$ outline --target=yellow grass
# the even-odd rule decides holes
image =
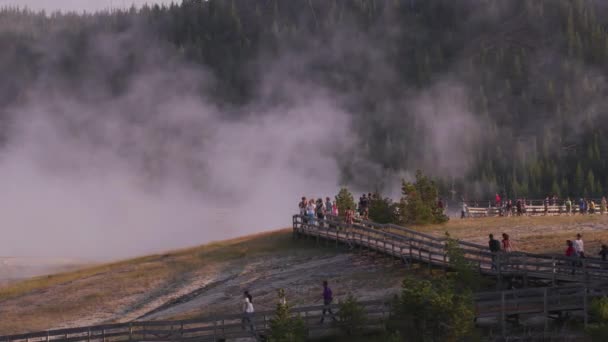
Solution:
[[[413,226],[412,228],[419,231],[439,236],[443,236],[447,232],[453,237],[469,241],[486,244],[489,234],[494,234],[499,240],[502,233],[508,233],[517,249],[524,251],[543,253],[562,253],[565,249],[565,241],[574,239],[577,233],[582,233],[587,254],[596,254],[601,243],[608,243],[608,215],[576,215],[574,216],[546,216],[524,217],[498,217],[467,219],[453,219],[442,225]]]
[[[29,279],[0,287],[0,334],[49,329],[96,311],[118,313],[120,306],[125,299],[134,298],[143,300],[152,293],[162,292],[177,284],[191,273],[203,274],[208,270],[215,270],[224,263],[236,260],[261,256],[266,254],[304,251],[315,252],[310,244],[292,242],[290,229],[252,235],[206,245],[85,268],[80,270]]]

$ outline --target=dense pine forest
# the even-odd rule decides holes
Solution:
[[[334,156],[339,162],[343,183],[352,186],[383,189],[385,179],[412,174],[418,169],[437,178],[444,195],[453,190],[469,198],[483,198],[496,191],[508,196],[543,197],[547,194],[601,196],[608,190],[608,139],[608,83],[608,4],[601,0],[185,0],[179,4],[91,14],[34,13],[23,9],[5,9],[0,12],[0,108],[3,142],[10,141],[14,107],[27,100],[33,86],[50,92],[59,87],[84,98],[101,96],[87,93],[94,73],[95,87],[103,89],[103,97],[119,96],[128,85],[133,75],[149,69],[150,58],[167,70],[184,63],[209,75],[208,82],[192,82],[202,98],[220,108],[229,120],[241,120],[245,114],[241,109],[256,104],[267,89],[260,87],[263,79],[284,77],[322,89],[351,117],[350,133],[357,138],[354,149]],[[121,48],[105,55],[96,53],[103,39],[111,40]],[[284,101],[281,94],[264,94],[265,103]],[[158,47],[159,55],[151,57],[151,47]]]

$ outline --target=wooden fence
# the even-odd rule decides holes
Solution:
[[[271,321],[274,316],[274,311],[255,312],[251,318],[256,333],[251,331],[248,323],[244,325],[242,321],[243,315],[239,314],[224,315],[210,318],[168,321],[146,321],[53,330],[16,335],[0,336],[0,342],[40,342],[44,341],[65,342],[92,342],[147,341],[151,342],[178,341],[188,341],[207,342],[246,338],[261,340],[268,331]],[[322,316],[322,310],[327,307],[323,305],[313,305],[315,306],[300,307],[292,309],[292,315],[301,317],[306,324],[309,334],[328,329],[335,329],[338,325],[331,324],[331,318],[327,315],[325,324],[318,324]],[[389,306],[384,301],[363,301],[361,305],[367,318],[365,324],[368,329],[381,327],[389,312]],[[337,316],[339,306],[334,304],[329,307]]]
[[[446,246],[446,239],[427,234],[392,224],[379,224],[367,221],[361,221],[348,225],[337,217],[329,217],[325,220],[311,220],[296,214],[293,218],[294,236],[312,238],[330,244],[345,244],[353,248],[366,248],[401,259],[407,264],[414,262],[420,262],[437,267],[449,268],[450,264]],[[608,283],[608,262],[595,258],[574,258],[522,252],[501,253],[491,253],[486,246],[458,240],[459,247],[463,252],[467,262],[483,274],[498,277],[499,281],[506,277],[521,277],[525,283],[531,279],[542,280],[553,286],[561,282],[575,282],[589,284]]]
[[[241,314],[224,315],[210,318],[167,321],[146,321],[53,330],[16,335],[0,336],[0,342],[41,342],[45,341],[64,342],[114,342],[148,341],[152,342],[189,341],[212,342],[247,338],[261,340],[268,332],[271,320],[274,316],[274,311],[255,312],[252,319],[255,333],[250,330],[247,324],[243,325]],[[533,288],[503,291],[475,293],[474,297],[475,305],[475,315],[477,320],[491,318],[500,322],[500,331],[496,336],[507,336],[507,325],[509,320],[526,315],[540,316],[545,318],[545,332],[549,332],[548,323],[551,317],[560,317],[571,312],[582,312],[586,324],[588,304],[592,298],[607,295],[603,288],[594,288],[581,285],[575,286]],[[310,335],[321,333],[325,330],[340,328],[340,323],[330,325],[331,317],[326,317],[327,324],[319,324],[324,305],[292,308],[292,315],[301,317],[305,323]],[[390,303],[385,301],[361,301],[366,318],[364,329],[384,330],[386,320],[390,314]],[[339,305],[334,304],[330,306],[339,319]]]
[[[525,199],[525,210],[521,215],[528,216],[535,216],[546,215],[553,216],[557,215],[576,214],[580,213],[578,200],[571,201],[571,205],[569,211],[566,205],[566,200],[560,199],[555,201],[550,200],[546,208],[544,199]],[[502,206],[497,207],[494,201],[466,201],[467,209],[466,216],[472,218],[483,217],[506,216],[510,215],[514,216],[518,215],[516,205],[516,201],[512,201],[512,207],[510,212],[508,212],[503,201]],[[604,214],[601,210],[601,199],[593,199],[596,208],[592,211],[588,210],[586,214]]]

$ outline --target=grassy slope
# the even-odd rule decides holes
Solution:
[[[192,273],[213,272],[221,265],[230,261],[273,253],[311,249],[309,244],[293,243],[289,229],[275,232],[260,234],[167,253],[154,255],[53,275],[33,278],[0,288],[0,328],[1,334],[48,329],[80,316],[89,314],[91,310],[112,311],[125,310],[121,302],[131,297],[143,302],[151,293],[162,293],[163,289],[170,290],[172,286]]]
[[[276,232],[260,234],[167,253],[148,256],[50,276],[37,277],[0,288],[0,334],[49,329],[56,327],[65,322],[74,322],[75,318],[89,316],[92,312],[105,313],[102,321],[113,321],[107,317],[117,317],[154,299],[176,291],[185,280],[191,280],[196,276],[233,270],[236,265],[248,265],[261,256],[280,260],[299,254],[299,262],[321,254],[335,253],[333,248],[316,248],[314,244],[301,241],[293,242],[288,229]],[[489,233],[498,234],[508,232],[519,250],[562,253],[565,239],[572,239],[577,232],[583,232],[588,254],[595,254],[600,242],[608,242],[608,215],[600,216],[495,218],[460,220],[455,219],[444,225],[413,227],[419,230],[441,236],[446,231],[458,238],[485,244]],[[362,270],[353,264],[351,272],[360,271],[362,279],[344,269],[337,273],[344,273],[344,283],[351,282],[354,287],[369,283],[364,292],[369,292],[375,285],[369,282],[369,278],[377,278],[381,275]],[[381,286],[386,286],[402,275],[394,275]],[[200,310],[185,312],[183,316],[199,314]],[[98,323],[99,320],[87,322],[78,321],[80,325]],[[384,260],[373,260],[377,265],[386,264]],[[389,269],[374,272],[389,273]]]

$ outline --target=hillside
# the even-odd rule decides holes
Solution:
[[[0,316],[7,318],[0,321],[0,334],[97,324],[105,322],[123,322],[138,319],[172,319],[198,317],[222,313],[235,313],[240,309],[239,301],[243,290],[250,290],[254,296],[257,308],[272,310],[276,301],[276,289],[285,288],[288,300],[295,305],[308,305],[319,300],[319,285],[325,278],[331,282],[336,298],[341,299],[351,292],[361,299],[374,299],[385,298],[398,291],[401,282],[408,273],[426,274],[426,268],[408,270],[399,262],[371,253],[350,252],[342,247],[337,249],[332,245],[317,245],[311,240],[293,240],[289,229],[213,243],[199,247],[143,257],[49,276],[39,277],[0,287]],[[485,244],[489,233],[500,234],[504,232],[510,234],[515,247],[523,251],[563,254],[565,240],[573,238],[576,233],[583,233],[587,252],[593,257],[600,244],[608,242],[608,216],[495,218],[463,220],[452,220],[445,225],[416,227],[416,229],[441,236],[447,231],[454,237]]]
[[[178,175],[200,189],[214,189],[188,170],[201,168],[211,174],[217,157],[209,164],[209,151],[199,158],[195,151],[204,150],[214,136],[207,116],[199,117],[191,113],[216,113],[220,120],[234,123],[275,122],[284,130],[297,131],[304,113],[315,113],[314,121],[331,128],[310,139],[313,148],[298,152],[313,159],[322,147],[337,165],[341,182],[369,189],[391,187],[391,181],[421,169],[441,179],[443,194],[454,187],[459,195],[481,199],[497,190],[511,196],[542,197],[549,193],[576,196],[601,196],[608,187],[606,155],[608,151],[606,109],[608,54],[608,6],[601,0],[462,0],[329,0],[216,0],[208,1],[186,0],[179,4],[85,15],[63,14],[48,15],[8,9],[0,12],[0,41],[5,49],[0,67],[5,76],[0,82],[1,141],[8,145],[21,135],[13,124],[40,111],[77,144],[111,147],[121,151],[132,167],[143,168],[152,179],[166,177],[176,164],[187,169]],[[121,128],[120,137],[135,135],[147,142],[143,147],[106,132],[115,125]],[[166,135],[182,154],[167,153]],[[264,146],[283,146],[288,137],[278,137]],[[248,135],[229,132],[225,135],[249,136],[248,146],[257,140]]]
[[[382,298],[397,290],[405,274],[404,269],[386,262],[384,258],[380,260],[360,255],[346,253],[341,249],[318,247],[311,241],[293,241],[289,229],[214,243],[195,248],[148,256],[55,275],[34,278],[0,288],[0,334],[5,334],[111,322],[122,322],[144,317],[148,319],[186,317],[239,311],[242,291],[246,289],[252,292],[259,310],[274,308],[277,288],[285,288],[289,301],[294,304],[309,304],[320,299],[320,283],[327,278],[333,285],[335,295],[339,298],[352,291],[364,298]]]

